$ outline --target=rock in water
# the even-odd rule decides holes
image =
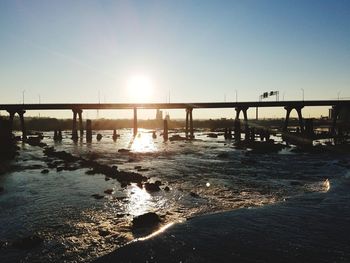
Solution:
[[[157,214],[153,212],[151,212],[135,217],[132,222],[133,223],[133,227],[134,229],[147,228],[153,228],[158,226],[161,221],[161,219]]]
[[[145,183],[144,186],[146,191],[149,192],[154,192],[159,191],[161,190],[158,184],[152,183]]]
[[[97,134],[97,139],[99,142],[102,138],[102,135],[101,134]]]
[[[43,241],[44,240],[40,237],[36,235],[32,235],[34,236],[23,237],[25,238],[19,239],[13,242],[12,246],[15,248],[20,249],[31,249],[40,245]]]

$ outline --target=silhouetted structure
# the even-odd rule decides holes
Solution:
[[[245,133],[250,133],[248,125],[247,111],[249,108],[270,107],[284,107],[286,111],[285,123],[282,130],[287,134],[291,110],[296,109],[298,116],[300,134],[304,134],[305,127],[302,112],[303,107],[308,106],[331,106],[333,121],[331,131],[334,136],[338,136],[344,133],[349,124],[344,125],[344,121],[338,121],[342,115],[342,112],[349,112],[350,104],[350,100],[318,100],[313,101],[294,101],[242,102],[198,103],[158,103],[136,104],[78,104],[10,104],[0,105],[0,110],[5,110],[9,112],[10,116],[10,125],[12,126],[14,116],[17,112],[19,114],[23,140],[26,140],[26,130],[24,120],[24,113],[28,110],[65,110],[69,109],[73,111],[72,137],[73,141],[78,139],[77,124],[77,115],[79,118],[79,123],[80,137],[83,138],[82,113],[83,109],[134,109],[133,133],[136,137],[138,130],[137,113],[137,109],[186,109],[186,139],[194,139],[193,122],[193,109],[208,108],[235,108],[236,114],[235,129],[235,138],[239,140],[241,131],[238,125],[240,112],[243,112],[244,118],[244,129]],[[342,124],[341,133],[336,131],[338,122]]]

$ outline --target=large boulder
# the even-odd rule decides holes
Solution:
[[[152,228],[152,229],[158,226],[161,221],[161,218],[156,213],[152,212],[148,212],[148,213],[140,215],[141,216],[134,217],[132,222],[133,224],[132,226],[134,230],[137,229],[135,230],[139,229]]]

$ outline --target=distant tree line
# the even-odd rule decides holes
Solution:
[[[44,117],[25,117],[25,123],[27,130],[39,131],[68,130],[72,129],[72,119],[60,119]],[[109,130],[127,128],[133,128],[133,119],[97,119],[92,121],[92,130]],[[221,119],[193,120],[193,124],[194,128],[207,128],[213,130],[221,128],[232,128],[234,123],[234,119],[229,119],[223,118]],[[249,125],[269,127],[270,128],[278,128],[282,127],[284,119],[264,119],[260,120],[248,120]],[[142,120],[141,118],[138,122],[138,127],[148,129],[163,129],[163,120]],[[184,120],[171,120],[167,123],[170,129],[179,128],[184,128],[186,124]],[[20,130],[20,125],[19,118],[15,116],[13,127],[14,130]],[[289,123],[291,126],[298,125],[298,119],[291,119]],[[321,123],[328,124],[328,122],[326,121],[317,120],[316,125],[320,125]],[[86,119],[84,119],[83,123],[84,129]]]

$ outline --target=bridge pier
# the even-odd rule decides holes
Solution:
[[[188,124],[189,118],[189,109],[186,109],[186,121],[185,136],[187,140],[188,138],[188,134],[189,124],[188,126],[189,122]]]
[[[186,128],[185,133],[186,135],[186,139],[194,139],[193,122],[193,116],[192,114],[193,108],[186,108]],[[190,133],[190,135],[187,134]]]
[[[245,136],[246,140],[249,136],[249,134],[247,137],[247,135],[249,131],[248,122],[247,111],[249,107],[237,107],[235,108],[236,114],[235,122],[234,124],[235,138],[236,140],[240,140],[241,138],[241,131],[240,118],[239,118],[241,110],[243,112],[244,120],[245,132]]]
[[[78,116],[79,128],[80,134],[80,138],[83,139],[84,133],[83,123],[82,114],[83,111],[80,108],[78,111],[77,109]]]
[[[92,124],[91,120],[87,120],[86,123],[86,141],[89,143],[93,142],[92,141]]]
[[[332,122],[331,133],[334,137],[336,135],[336,131],[337,121],[340,111],[340,107],[338,106],[333,106],[332,109],[333,109],[332,116]]]
[[[9,116],[9,123],[11,132],[12,134],[13,128],[13,124],[14,118],[16,111],[14,111],[8,110]]]
[[[287,106],[283,108],[286,110],[286,116],[284,125],[283,130],[285,132],[287,132],[290,115],[290,113],[294,108],[297,111],[299,123],[299,127],[302,134],[304,131],[304,127],[302,114],[302,110],[303,106]]]
[[[138,132],[137,119],[137,108],[134,108],[134,112],[133,127],[133,134],[134,138],[136,136]]]
[[[73,110],[73,115],[72,130],[72,138],[75,142],[78,138],[77,125],[77,118],[78,110],[73,109],[72,112]]]
[[[16,112],[19,114],[20,119],[20,123],[22,134],[22,141],[26,141],[27,137],[25,125],[24,118],[24,113],[27,111],[23,110],[20,110]]]
[[[168,123],[167,119],[164,119],[164,124],[163,137],[164,141],[167,141],[168,139]]]

